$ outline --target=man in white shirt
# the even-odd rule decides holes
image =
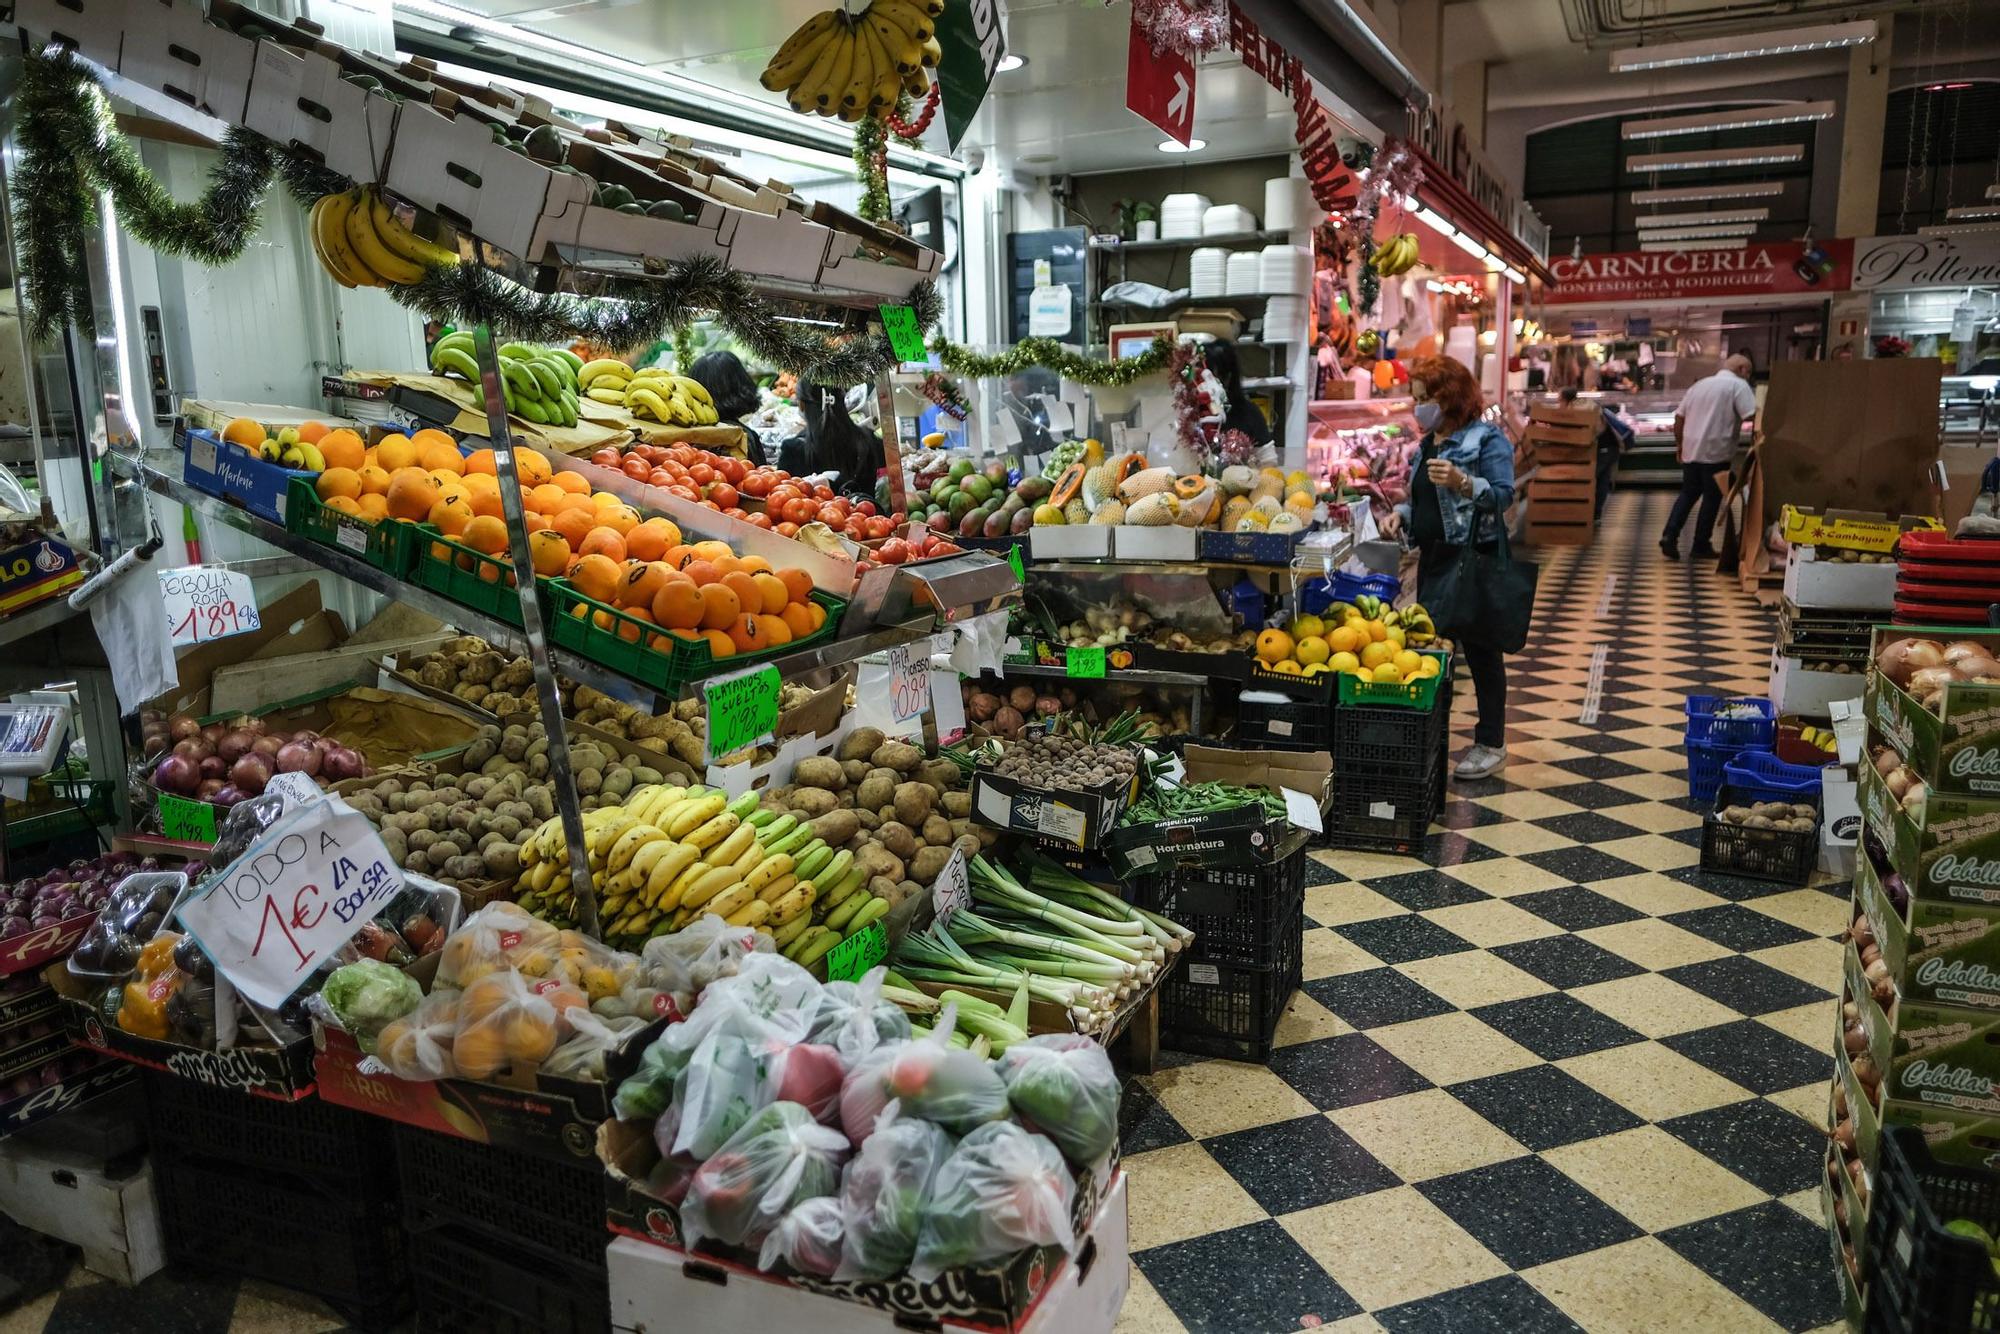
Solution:
[[[1748,379],[1752,371],[1751,360],[1739,353],[1728,358],[1720,370],[1689,388],[1674,418],[1674,432],[1683,474],[1681,490],[1672,507],[1659,547],[1668,560],[1679,560],[1679,534],[1698,501],[1700,506],[1692,558],[1715,558],[1711,537],[1721,501],[1720,476],[1729,469],[1743,419],[1755,414],[1756,398]]]

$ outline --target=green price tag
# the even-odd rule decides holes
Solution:
[[[856,981],[887,957],[886,933],[879,920],[846,937],[826,954],[828,981]]]
[[[1089,647],[1069,647],[1065,655],[1066,676],[1072,678],[1103,679],[1106,669],[1106,649],[1101,646]]]
[[[909,305],[885,305],[879,307],[886,335],[897,358],[902,362],[923,362],[928,360],[928,352],[915,312]]]
[[[708,717],[707,755],[711,761],[742,748],[759,743],[773,734],[780,712],[781,678],[777,668],[769,664],[739,673],[713,678],[704,683],[704,694]]]
[[[162,792],[158,799],[163,836],[171,840],[212,843],[217,836],[216,807],[208,803]]]
[[[1017,581],[1025,581],[1025,576],[1022,549],[1018,543],[1010,549],[1008,556],[1008,562]]]

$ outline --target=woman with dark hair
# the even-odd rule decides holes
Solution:
[[[756,385],[739,359],[731,352],[719,350],[702,355],[690,367],[688,375],[708,390],[720,423],[734,425],[757,411],[761,405],[761,398]],[[761,465],[767,462],[761,442],[756,432],[744,428],[749,458],[753,464]]]
[[[1273,437],[1268,423],[1262,412],[1252,401],[1244,386],[1236,345],[1227,340],[1214,340],[1203,349],[1207,367],[1221,384],[1228,404],[1221,429],[1242,431],[1257,446],[1269,444]]]
[[[798,389],[798,404],[805,418],[805,431],[780,445],[778,466],[795,476],[831,474],[831,485],[836,492],[864,496],[872,494],[878,472],[884,467],[884,451],[881,436],[854,422],[846,407],[846,390],[802,381]]]
[[[1383,532],[1392,538],[1401,533],[1420,556],[1419,595],[1426,576],[1454,558],[1453,548],[1494,549],[1514,488],[1514,446],[1502,430],[1482,420],[1484,397],[1467,367],[1450,357],[1433,357],[1418,360],[1408,367],[1417,423],[1423,431],[1417,466],[1412,469],[1409,499],[1382,522]],[[1450,627],[1455,647],[1467,663],[1476,691],[1478,715],[1473,744],[1454,770],[1456,778],[1469,780],[1488,777],[1505,765],[1505,672],[1503,651],[1462,627]]]

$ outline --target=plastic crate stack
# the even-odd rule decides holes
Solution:
[[[1989,608],[2000,601],[2000,544],[1988,539],[1952,539],[1940,531],[1914,531],[1901,535],[1895,584],[1894,621],[1899,624],[1987,627]]]
[[[1989,1239],[2000,1234],[2000,1172],[1944,1163],[1934,1157],[1919,1130],[1903,1127],[1884,1129],[1875,1200],[1865,1236],[1871,1274],[1865,1329],[1890,1334],[2000,1334],[2000,1272],[1988,1242],[1964,1225],[1970,1222]]]
[[[147,1070],[143,1087],[162,1231],[169,1263],[302,1290],[323,1300],[359,1329],[388,1329],[405,1319],[412,1307],[412,1267],[398,1212],[390,1123],[310,1097],[285,1102]]]
[[[1738,697],[1690,696],[1685,700],[1686,726],[1684,734],[1691,799],[1700,802],[1712,802],[1723,781],[1725,764],[1747,752],[1771,752],[1775,743],[1776,727],[1775,712],[1769,699],[1758,697]]]
[[[1391,703],[1337,704],[1332,711],[1331,751],[1334,763],[1334,803],[1326,840],[1335,847],[1406,852],[1419,845],[1443,804],[1453,681],[1449,667],[1439,679],[1437,692],[1428,709]]]

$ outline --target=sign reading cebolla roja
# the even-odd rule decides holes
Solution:
[[[1719,297],[1728,298],[1809,294],[1816,297],[1849,288],[1855,242],[1844,238],[1821,242],[1754,243],[1735,249],[1613,253],[1553,258],[1549,266],[1558,283],[1545,299],[1551,304],[1647,302]]]

